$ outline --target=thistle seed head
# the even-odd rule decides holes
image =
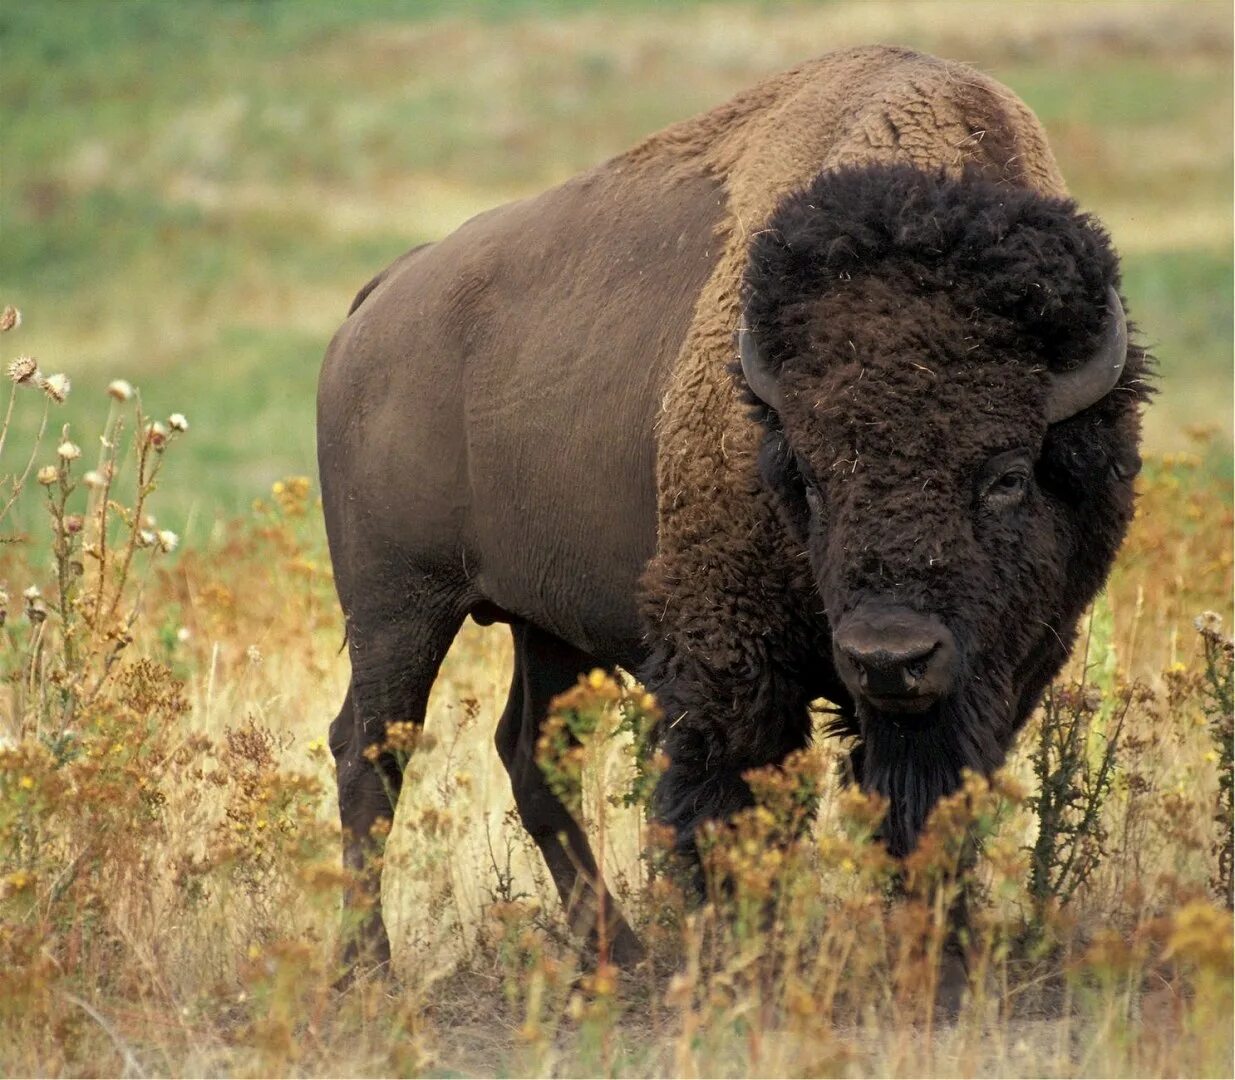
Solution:
[[[1222,616],[1213,611],[1205,611],[1195,618],[1194,623],[1195,628],[1205,637],[1216,637],[1220,635],[1223,623]]]
[[[128,402],[132,397],[134,392],[132,386],[127,380],[121,379],[115,379],[109,383],[107,390],[107,394],[114,399],[121,402]]]
[[[9,378],[14,382],[20,385],[28,385],[37,384],[39,377],[37,361],[33,357],[24,355],[15,359],[9,364],[8,371]]]
[[[71,382],[67,375],[60,373],[44,377],[41,386],[48,397],[58,403],[63,403],[71,391]]]

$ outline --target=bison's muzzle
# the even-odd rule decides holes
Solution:
[[[842,617],[834,635],[833,648],[838,670],[853,695],[883,713],[898,715],[927,713],[951,690],[956,672],[957,649],[952,635],[940,620],[899,606],[884,606],[867,603]]]

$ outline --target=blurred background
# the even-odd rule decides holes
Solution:
[[[287,474],[315,474],[313,401],[320,357],[358,287],[406,247],[440,237],[481,209],[545,188],[803,58],[855,43],[901,43],[974,64],[1019,92],[1043,120],[1075,196],[1106,223],[1122,253],[1131,310],[1161,360],[1161,394],[1148,419],[1148,447],[1158,454],[1198,453],[1204,468],[1230,478],[1232,373],[1232,11],[1228,2],[960,2],[949,0],[788,3],[666,3],[574,0],[353,0],[208,0],[35,3],[0,3],[3,183],[0,193],[0,301],[24,309],[19,347],[75,381],[65,419],[96,415],[106,382],[122,376],[138,384],[153,415],[184,411],[193,425],[161,497],[164,512],[194,539]]]

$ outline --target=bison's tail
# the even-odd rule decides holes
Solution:
[[[357,310],[374,290],[385,278],[389,272],[389,268],[382,271],[367,282],[357,293],[350,306],[347,313],[349,317]]]
[[[349,317],[357,311],[369,296],[390,274],[394,269],[415,253],[432,245],[425,243],[412,248],[392,264],[380,272],[364,285],[356,295],[351,304],[347,313]]]

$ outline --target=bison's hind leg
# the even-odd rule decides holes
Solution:
[[[513,623],[515,660],[510,695],[496,733],[496,746],[511,780],[512,790],[521,822],[540,849],[565,908],[572,930],[592,948],[603,949],[619,966],[633,966],[642,956],[642,947],[608,893],[584,831],[546,781],[537,757],[537,742],[552,698],[573,686],[579,674],[601,665],[593,658],[527,623]]]
[[[336,761],[339,809],[344,838],[343,863],[355,876],[344,900],[344,981],[350,978],[358,964],[386,967],[391,956],[380,905],[381,857],[386,830],[393,818],[401,787],[406,756],[423,725],[430,691],[442,661],[465,615],[458,591],[424,577],[413,583],[385,580],[374,588],[372,597],[345,604],[352,677],[342,709],[330,728],[330,746]],[[391,724],[409,725],[391,731]]]

